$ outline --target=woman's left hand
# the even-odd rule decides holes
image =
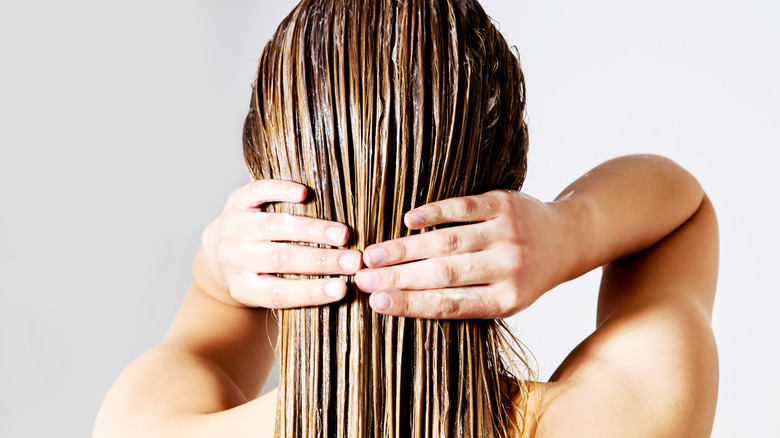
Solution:
[[[577,247],[570,249],[567,234],[570,224],[557,203],[545,203],[517,191],[497,190],[480,195],[448,199],[419,207],[405,214],[405,224],[411,229],[420,229],[447,223],[468,223],[371,245],[365,249],[363,259],[368,268],[360,270],[355,277],[360,290],[371,293],[370,305],[377,312],[390,315],[422,318],[455,319],[508,317],[526,308],[547,291],[568,279]]]

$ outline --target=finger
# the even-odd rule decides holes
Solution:
[[[255,209],[265,203],[272,202],[287,202],[298,203],[306,200],[307,188],[303,185],[292,181],[269,179],[264,179],[251,182],[234,190],[229,197],[228,203],[242,210],[250,210]]]
[[[286,213],[243,212],[226,216],[225,228],[230,230],[230,235],[250,240],[263,240],[306,242],[340,246],[346,245],[349,236],[347,227],[340,223],[302,216],[297,216]]]
[[[413,209],[405,214],[404,221],[407,227],[411,229],[419,229],[444,223],[461,222],[475,222],[488,220],[497,216],[500,210],[501,205],[509,201],[510,192],[505,190],[496,190],[483,194],[448,199],[435,202]]]
[[[286,243],[238,241],[222,250],[220,262],[225,266],[233,266],[239,270],[257,273],[277,273],[322,275],[355,274],[362,264],[360,251],[350,250],[327,249]]]
[[[234,299],[247,306],[280,309],[321,305],[331,303],[342,299],[346,293],[346,283],[340,279],[290,279],[280,278],[268,275],[259,275],[251,273],[239,273],[233,275],[229,282],[230,292]]]
[[[386,289],[404,289],[417,290],[446,288],[491,283],[501,279],[501,264],[490,262],[488,252],[479,252],[429,259],[396,266],[373,269],[365,269],[358,271],[355,278],[358,288],[365,292],[370,292]]]
[[[455,319],[494,318],[503,316],[501,306],[496,298],[496,289],[492,286],[475,286],[469,287],[446,289],[414,291],[394,290],[385,290],[371,294],[368,302],[374,311],[388,315],[430,319]]]
[[[494,234],[489,226],[483,223],[477,223],[438,230],[388,241],[369,246],[365,249],[363,257],[364,261],[368,267],[375,268],[424,259],[480,251],[489,247]]]

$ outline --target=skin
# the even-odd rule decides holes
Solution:
[[[543,437],[702,437],[710,435],[715,410],[718,376],[717,353],[710,323],[717,276],[718,234],[714,208],[691,174],[667,159],[653,156],[630,156],[608,161],[574,182],[555,200],[546,204],[522,193],[503,191],[433,203],[408,212],[404,220],[411,229],[453,222],[468,224],[369,246],[362,257],[367,267],[358,271],[354,250],[312,250],[270,242],[281,240],[344,244],[348,235],[338,230],[339,224],[258,212],[257,206],[270,201],[301,202],[306,194],[298,184],[281,181],[257,181],[236,190],[227,201],[225,211],[204,230],[203,248],[195,258],[193,283],[164,341],[131,364],[115,382],[99,411],[93,437],[148,436],[152,437],[273,436],[276,391],[256,399],[273,363],[272,339],[276,338],[276,326],[267,308],[322,304],[342,298],[325,294],[325,285],[339,280],[273,280],[263,274],[282,272],[356,275],[357,285],[370,294],[372,307],[382,313],[419,317],[460,318],[509,316],[527,307],[547,291],[596,267],[604,266],[594,333],[573,350],[548,382],[537,385],[529,407],[538,414],[532,428]]]
[[[202,236],[204,257],[197,262],[203,261],[204,275],[197,279],[205,284],[204,288],[215,298],[228,305],[269,308],[276,309],[320,305],[339,300],[346,294],[346,283],[340,279],[294,280],[274,277],[266,274],[275,273],[302,274],[354,274],[362,264],[360,251],[351,250],[323,249],[277,242],[282,241],[307,242],[341,246],[348,241],[348,228],[343,224],[287,214],[261,212],[260,207],[268,202],[284,202],[299,203],[306,199],[306,187],[287,181],[261,180],[238,188],[230,194],[222,214],[207,226]]]

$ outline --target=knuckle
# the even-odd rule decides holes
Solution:
[[[398,270],[394,268],[389,268],[391,269],[384,270],[384,273],[380,274],[380,285],[384,284],[385,286],[390,287],[397,286],[399,282],[400,276]],[[382,270],[378,271],[381,272]]]
[[[265,213],[260,216],[261,220],[260,231],[263,236],[268,236],[272,234],[277,228],[276,223],[276,215],[272,214]]]
[[[397,242],[396,242],[394,246],[396,247],[394,249],[396,254],[396,258],[400,260],[406,260],[408,252],[408,249],[405,243]]]
[[[487,196],[487,203],[491,210],[501,212],[505,210],[508,205],[510,205],[510,199],[509,195],[506,191],[502,190],[498,190],[491,192],[491,196]]]
[[[477,205],[475,200],[471,198],[461,198],[458,202],[457,207],[458,211],[463,215],[461,216],[467,217],[471,216],[475,212]]]
[[[492,192],[491,192],[493,196],[498,202],[502,202],[502,203],[510,201],[512,197],[510,191],[506,190],[496,190]]]
[[[273,286],[269,288],[267,299],[268,304],[267,307],[275,309],[282,308],[283,306],[283,297],[284,293],[283,288],[277,285],[273,285]]]
[[[340,254],[335,250],[331,250],[321,249],[319,259],[319,267],[328,271],[335,270],[340,270],[339,260]]]
[[[391,293],[392,299],[392,304],[393,314],[401,316],[408,316],[417,307],[414,299],[405,294],[397,294]]]
[[[511,201],[507,199],[508,200],[503,200],[499,201],[496,207],[496,210],[499,214],[507,216],[512,217],[513,211],[513,207]],[[516,223],[520,221],[514,220],[513,223]],[[517,227],[513,227],[513,229],[515,228]]]
[[[437,261],[432,263],[431,269],[432,273],[432,277],[435,283],[440,287],[446,286],[450,284],[454,281],[455,277],[455,270],[446,262]]]
[[[275,244],[270,247],[269,259],[271,267],[276,271],[281,270],[286,264],[288,260],[289,256],[289,250],[287,245],[283,244]]]
[[[311,304],[322,301],[325,296],[324,284],[321,282],[315,282],[311,286],[306,288],[305,296],[306,296],[307,301],[305,302]]]
[[[405,301],[397,301],[396,302],[394,298],[393,307],[393,315],[405,317],[419,317],[415,307],[412,303]]]
[[[492,232],[481,227],[476,229],[476,233],[473,234],[472,239],[472,245],[477,248],[485,248],[493,244],[493,241],[495,238]]]
[[[445,209],[442,207],[443,203],[441,202],[434,202],[418,209],[419,212],[428,220],[437,220],[445,215]]]
[[[458,234],[452,231],[446,230],[442,230],[438,237],[439,239],[440,246],[443,252],[447,253],[451,253],[456,252],[459,248],[461,243],[460,238]]]
[[[462,312],[462,304],[459,299],[455,299],[438,293],[437,312],[436,318],[450,318],[459,316]]]
[[[503,253],[500,259],[504,260],[505,266],[511,276],[515,277],[520,274],[525,263],[525,253],[520,247],[514,246],[508,246],[503,249]]]
[[[408,251],[405,243],[398,241],[393,241],[382,244],[381,246],[385,251],[387,255],[387,259],[384,263],[389,263],[392,261],[401,260],[405,260],[407,256]]]
[[[491,200],[488,202],[491,202],[491,207],[496,211],[502,214],[508,214],[512,212],[513,208],[514,196],[512,192],[507,190],[497,190],[492,193]]]
[[[491,267],[489,262],[482,259],[470,253],[464,261],[459,270],[462,274],[464,276],[468,278],[473,278],[474,273],[485,272],[489,272]]]

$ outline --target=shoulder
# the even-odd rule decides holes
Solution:
[[[537,410],[538,436],[619,437],[709,437],[714,417],[718,386],[718,356],[710,321],[717,274],[717,225],[711,204],[705,199],[699,211],[687,222],[666,238],[643,253],[605,267],[599,301],[598,329],[573,350],[548,383],[540,386]]]
[[[661,306],[640,316],[626,316],[624,320],[614,319],[601,327],[571,353],[554,377],[554,381],[540,386],[538,393],[537,420],[540,437],[570,436],[589,437],[672,437],[709,436],[717,397],[718,375],[717,351],[712,333],[708,325],[699,321],[687,320],[687,311],[675,308]]]

